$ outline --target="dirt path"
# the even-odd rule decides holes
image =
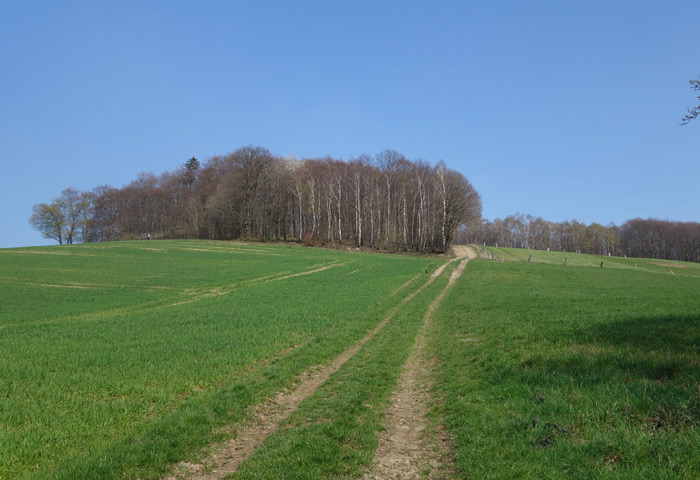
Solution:
[[[276,393],[275,396],[256,408],[253,420],[247,424],[240,427],[235,438],[214,447],[211,455],[198,464],[183,462],[175,466],[174,473],[164,480],[213,480],[221,478],[237,469],[271,433],[277,430],[278,426],[296,410],[302,401],[314,393],[332,374],[338,370],[384,327],[399,310],[403,306],[438,278],[453,259],[440,266],[422,286],[402,300],[399,305],[391,309],[380,323],[360,341],[345,351],[329,365],[312,373],[303,374],[294,389]],[[316,272],[331,267],[326,267],[321,269],[288,276],[290,277]]]
[[[427,341],[426,336],[431,327],[434,312],[449,289],[461,275],[468,261],[478,255],[473,249],[463,246],[455,246],[452,251],[462,261],[452,273],[448,284],[430,306],[411,353],[405,364],[404,369],[391,399],[391,405],[386,415],[385,424],[386,429],[380,437],[379,445],[375,454],[372,471],[363,478],[371,480],[431,478],[432,479],[450,477],[450,472],[441,467],[449,454],[448,439],[443,430],[426,432],[427,422],[426,416],[429,409],[432,372],[433,368],[426,361],[423,354]]]

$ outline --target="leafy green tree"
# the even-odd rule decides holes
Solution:
[[[82,231],[84,237],[89,204],[88,196],[73,188],[67,188],[50,204],[43,203],[33,206],[32,215],[29,220],[29,224],[46,238],[58,241],[60,245],[67,244],[72,244],[78,230]]]
[[[50,204],[43,203],[36,205],[32,208],[32,214],[29,220],[29,224],[36,230],[40,232],[44,238],[53,239],[59,242],[59,245],[63,245],[63,234],[66,222],[66,218],[64,212],[58,203],[54,202]]]

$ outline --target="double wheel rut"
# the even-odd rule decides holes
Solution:
[[[452,272],[448,284],[433,301],[426,314],[416,340],[391,399],[385,420],[385,430],[381,436],[371,471],[364,479],[400,479],[417,478],[427,471],[429,478],[439,478],[441,461],[449,454],[444,448],[447,443],[446,435],[438,430],[430,435],[425,435],[426,419],[430,397],[430,369],[423,357],[426,340],[426,334],[430,327],[433,313],[448,290],[460,276],[468,260],[475,257],[473,250],[467,247],[455,247],[454,252],[457,257],[441,265],[424,284],[403,299],[398,305],[391,309],[382,321],[360,341],[346,350],[329,365],[301,376],[294,389],[281,392],[256,407],[254,416],[250,421],[239,426],[236,437],[214,446],[209,456],[197,464],[182,462],[175,467],[173,474],[165,479],[210,480],[219,479],[234,471],[296,410],[303,401],[317,391],[324,382],[360,351],[367,342],[377,335],[402,307],[436,280],[452,262],[460,261],[458,267]]]
[[[467,247],[461,247],[455,251],[458,257],[455,261],[461,260],[456,269],[452,272],[448,284],[432,302],[424,318],[423,323],[390,401],[390,405],[385,418],[385,431],[380,435],[379,446],[375,454],[372,470],[363,479],[369,480],[429,478],[442,478],[449,477],[451,473],[444,460],[449,457],[449,440],[445,432],[439,427],[428,430],[427,414],[430,408],[433,366],[425,359],[424,354],[427,342],[427,334],[432,326],[433,314],[449,289],[461,275],[468,261],[475,257],[475,253]]]

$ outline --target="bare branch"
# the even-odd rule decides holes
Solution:
[[[696,118],[700,115],[700,104],[692,109],[690,108],[688,109],[688,113],[683,117],[680,123],[682,125],[686,125]],[[690,85],[693,90],[700,91],[700,79],[689,80]],[[700,100],[700,95],[697,99]]]

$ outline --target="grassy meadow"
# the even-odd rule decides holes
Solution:
[[[0,479],[163,478],[180,461],[196,463],[206,456],[211,443],[223,440],[265,400],[295,384],[303,373],[330,363],[388,317],[388,323],[293,412],[229,478],[361,478],[371,466],[389,400],[429,306],[446,286],[456,261],[424,289],[428,277],[447,258],[406,256],[283,245],[179,240],[129,242],[0,250]],[[441,469],[459,478],[616,478],[698,478],[700,461],[700,265],[671,262],[493,248],[500,261],[473,259],[434,313],[426,360],[435,366],[433,425],[443,424],[450,437],[452,467]]]
[[[652,260],[626,259],[512,249],[496,249],[501,261],[473,260],[458,285],[444,301],[438,313],[438,330],[434,338],[434,353],[443,367],[436,392],[443,400],[435,415],[443,415],[446,427],[453,437],[453,453],[459,478],[691,479],[700,477],[700,265]]]
[[[173,464],[219,438],[217,428],[240,421],[254,405],[293,382],[307,368],[328,362],[378,323],[401,297],[392,293],[413,278],[424,278],[441,262],[428,258],[412,258],[290,246],[194,241],[132,242],[0,250],[0,478],[155,478],[168,472]]]
[[[476,247],[482,255],[492,254],[494,260],[508,262],[526,262],[544,264],[589,267],[599,267],[602,262],[603,268],[608,269],[636,270],[653,273],[677,274],[700,277],[700,265],[691,263],[653,259],[643,259],[594,255],[575,253],[496,247]]]

